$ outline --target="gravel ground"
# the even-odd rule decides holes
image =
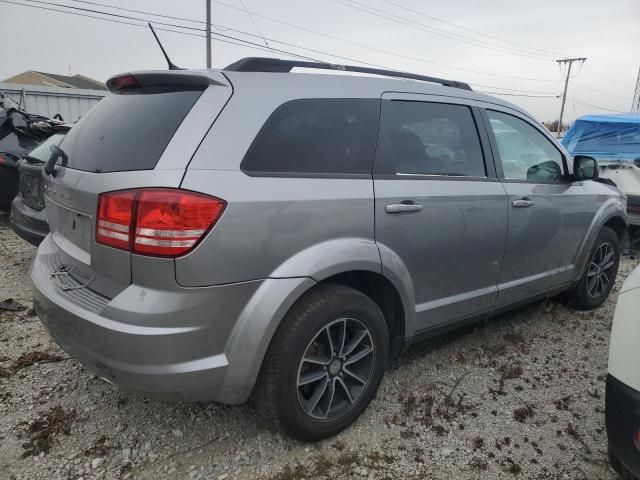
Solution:
[[[323,478],[536,479],[615,479],[607,463],[604,423],[604,386],[610,325],[620,284],[638,262],[629,256],[623,259],[616,287],[603,307],[591,312],[574,312],[557,301],[534,304],[480,325],[413,347],[385,377],[376,399],[354,426],[334,438],[313,445],[297,443],[267,429],[247,406],[231,407],[215,404],[188,404],[163,402],[123,393],[100,380],[60,350],[48,336],[31,309],[27,266],[36,249],[17,238],[7,226],[6,217],[0,217],[0,301],[11,297],[28,307],[22,312],[0,312],[0,478],[17,479],[196,479],[253,478],[278,480]]]

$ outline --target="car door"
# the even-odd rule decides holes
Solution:
[[[503,266],[499,277],[497,305],[505,305],[555,288],[568,282],[572,277],[576,255],[593,216],[592,209],[588,208],[586,195],[581,183],[572,181],[565,155],[548,133],[540,126],[527,117],[514,110],[490,105],[483,112],[496,160],[496,168],[508,196],[508,236]]]
[[[382,96],[381,123],[374,167],[376,239],[382,252],[394,252],[382,255],[383,269],[394,269],[398,263],[406,267],[414,290],[417,330],[423,330],[451,320],[490,310],[494,304],[506,238],[507,220],[506,196],[489,156],[488,140],[474,101],[427,95],[387,93]]]

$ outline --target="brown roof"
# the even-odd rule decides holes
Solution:
[[[37,71],[41,75],[48,77],[67,84],[73,88],[88,89],[92,89],[107,90],[106,84],[78,74],[71,76],[60,75]]]

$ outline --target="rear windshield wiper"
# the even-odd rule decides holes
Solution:
[[[55,166],[57,162],[58,158],[62,157],[62,166],[66,165],[68,161],[68,156],[59,146],[55,145],[50,145],[51,154],[47,162],[44,170],[45,174],[51,176],[55,178],[56,174]]]

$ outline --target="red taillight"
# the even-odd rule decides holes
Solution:
[[[7,162],[7,161],[4,156],[0,154],[0,164],[8,163]]]
[[[133,218],[134,206],[136,195],[136,191],[123,191],[102,194],[99,196],[97,222],[96,242],[122,249],[129,249],[131,242],[131,226]]]
[[[106,193],[99,195],[96,237],[97,243],[141,254],[159,256],[176,256],[184,254],[191,250],[213,226],[219,218],[226,205],[225,201],[202,194],[177,189],[163,188],[145,189],[127,190]]]

